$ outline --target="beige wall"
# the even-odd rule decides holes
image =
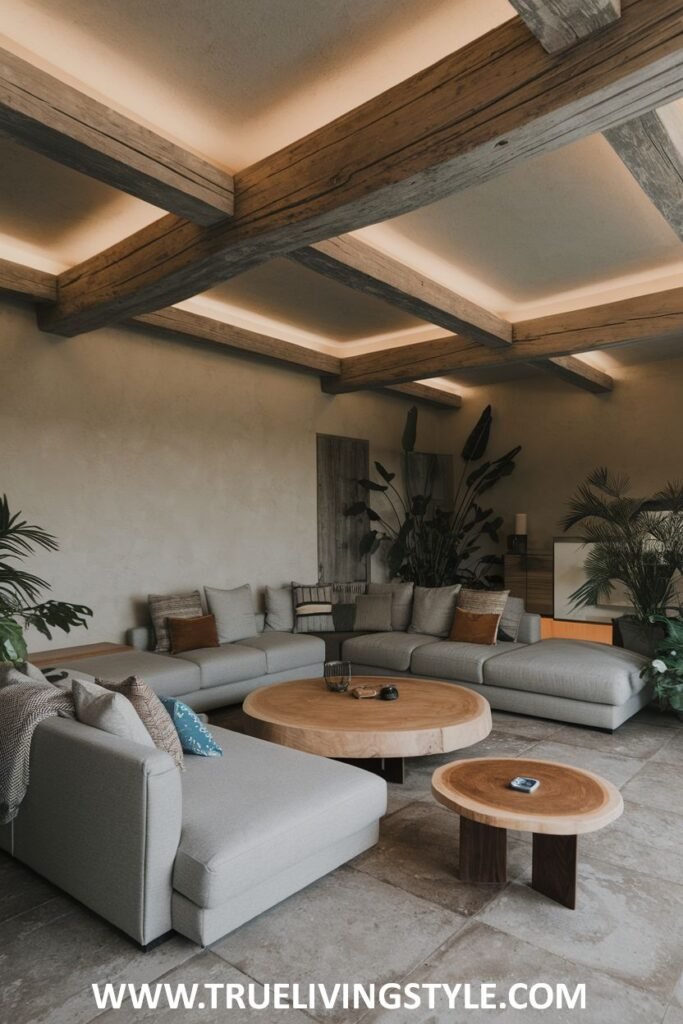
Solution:
[[[316,377],[227,353],[214,346],[167,340],[144,330],[112,328],[74,339],[53,339],[37,330],[32,309],[18,302],[0,302],[0,342],[2,469],[0,489],[6,491],[13,507],[58,535],[61,551],[36,558],[31,567],[54,583],[54,597],[91,604],[96,614],[89,631],[55,636],[54,646],[105,639],[118,640],[135,618],[141,619],[145,594],[205,585],[232,587],[249,581],[255,588],[299,578],[317,579],[315,434],[319,432],[369,438],[372,457],[393,464],[410,400],[371,393],[333,398],[322,394]],[[458,444],[461,429],[457,413],[420,409],[420,442],[427,450],[446,451]],[[41,637],[31,637],[32,648],[49,646]]]
[[[144,595],[204,584],[230,588],[249,581],[254,587],[317,575],[315,449],[316,431],[369,438],[372,457],[394,465],[409,399],[371,393],[332,398],[321,394],[317,378],[203,345],[165,339],[140,329],[108,329],[73,340],[51,338],[36,330],[32,309],[18,302],[0,302],[0,342],[2,469],[0,487],[26,516],[55,532],[61,543],[61,552],[37,558],[31,567],[54,582],[54,597],[91,604],[96,613],[90,631],[55,637],[55,645],[121,638],[127,625],[144,617]],[[604,464],[630,474],[638,490],[647,491],[683,474],[683,358],[623,369],[611,396],[589,395],[547,375],[469,391],[462,412],[420,410],[420,449],[456,453],[484,404],[494,404],[491,452],[497,454],[518,443],[524,445],[516,473],[490,494],[492,505],[506,517],[505,533],[510,532],[515,511],[529,512],[531,548],[549,547],[570,493],[594,466]],[[47,646],[40,637],[31,646]]]
[[[683,357],[618,368],[614,391],[607,395],[594,396],[547,374],[471,391],[460,415],[470,426],[481,406],[491,401],[495,418],[490,451],[497,454],[519,443],[523,446],[515,473],[491,493],[491,502],[506,517],[505,532],[512,532],[515,511],[529,513],[529,548],[550,550],[553,537],[562,534],[560,522],[573,491],[593,468],[603,465],[630,476],[635,493],[648,493],[664,485],[667,480],[683,479]]]

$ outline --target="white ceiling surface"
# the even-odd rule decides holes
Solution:
[[[2,0],[1,44],[234,171],[265,156],[468,42],[513,15],[507,0],[319,0],[43,0]],[[595,136],[533,160],[503,176],[398,219],[362,230],[357,235],[473,300],[514,320],[683,285],[683,246],[601,136]],[[160,217],[159,210],[1,139],[0,144],[0,256],[57,273]],[[345,354],[444,335],[442,331],[281,258],[226,283],[183,306],[314,347]],[[657,357],[667,346],[652,344],[591,356],[595,365],[615,370],[633,360]],[[513,379],[526,368],[463,373],[462,384],[489,379]]]

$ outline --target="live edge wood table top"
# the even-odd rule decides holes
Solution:
[[[598,830],[618,818],[623,812],[623,799],[615,786],[593,773],[569,765],[534,759],[474,758],[452,762],[437,769],[432,778],[432,792],[437,801],[460,814],[460,875],[463,880],[484,883],[504,883],[506,879],[506,829],[533,832],[532,888],[573,909],[576,897],[577,835]],[[539,788],[530,794],[510,790],[509,783],[516,775],[539,779]]]
[[[297,680],[260,688],[248,695],[243,706],[250,734],[292,748],[332,758],[357,760],[398,759],[457,750],[478,742],[489,734],[492,725],[489,703],[480,695],[461,686],[416,678],[354,677],[351,686],[362,685],[382,686],[393,684],[399,689],[399,698],[394,701],[356,699],[349,693],[334,693],[327,690],[324,680],[319,678]],[[399,772],[386,775],[391,781],[402,781],[402,763]]]

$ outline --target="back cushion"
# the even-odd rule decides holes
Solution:
[[[449,587],[433,588],[415,587],[414,591],[413,610],[412,620],[408,631],[438,637],[447,637],[450,631],[454,616],[456,604],[461,588],[459,584]]]
[[[291,586],[278,588],[266,586],[265,591],[266,612],[265,631],[275,631],[292,632],[294,628],[293,594]]]
[[[240,587],[228,590],[205,587],[205,593],[210,612],[215,616],[219,643],[235,642],[243,639],[252,638],[257,635],[258,630],[251,588],[248,584]]]
[[[413,582],[392,582],[390,583],[369,583],[367,592],[371,595],[376,594],[390,594],[392,599],[392,613],[391,617],[392,631],[407,631],[411,621],[414,586]]]

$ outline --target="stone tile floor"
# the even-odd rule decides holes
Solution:
[[[595,770],[622,787],[625,815],[606,830],[580,838],[578,910],[571,912],[548,901],[529,888],[530,866],[529,836],[509,834],[510,881],[505,887],[468,885],[457,880],[458,818],[432,800],[429,781],[434,767],[456,755],[410,761],[406,785],[390,787],[390,805],[378,846],[205,950],[178,936],[145,955],[114,929],[6,855],[0,853],[0,1020],[21,1024],[87,1024],[98,1016],[98,1024],[157,1021],[181,1024],[231,1019],[243,1024],[302,1024],[313,1019],[354,1024],[439,1024],[477,1020],[598,1021],[602,1024],[683,1024],[683,723],[646,709],[614,735],[496,712],[491,736],[458,756],[536,756],[556,759]],[[407,980],[425,983],[543,981],[587,984],[587,1010],[375,1011],[316,1011],[316,1018],[300,1010],[234,1011],[135,1010],[128,1004],[119,1010],[97,1011],[90,992],[91,982],[156,982],[174,982],[378,982]],[[224,726],[240,729],[240,712],[231,710],[216,716]]]

